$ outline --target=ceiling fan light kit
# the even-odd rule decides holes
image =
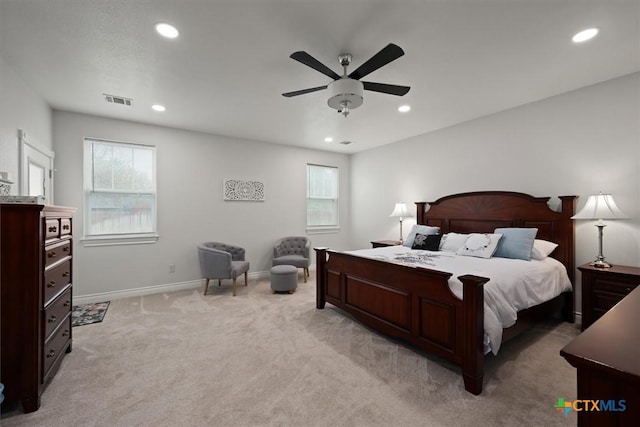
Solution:
[[[362,105],[363,101],[364,84],[360,81],[348,78],[342,78],[329,84],[328,88],[330,95],[328,102],[329,107],[335,109],[346,117],[349,113],[351,109],[354,109]]]
[[[404,55],[404,51],[397,45],[390,43],[384,48],[348,75],[347,68],[350,64],[352,58],[350,54],[342,54],[338,56],[338,60],[343,69],[343,76],[339,75],[306,52],[302,51],[295,52],[289,57],[320,72],[333,79],[328,85],[315,87],[281,94],[286,97],[291,97],[326,89],[329,89],[329,98],[327,102],[330,107],[347,117],[351,109],[357,108],[363,104],[363,92],[366,90],[399,96],[403,96],[409,91],[411,87],[371,82],[360,82],[361,78]]]

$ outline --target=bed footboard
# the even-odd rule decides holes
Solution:
[[[316,307],[322,310],[327,302],[351,314],[362,323],[383,334],[402,339],[422,350],[443,358],[462,368],[465,389],[474,394],[480,394],[483,386],[484,362],[483,344],[484,300],[483,285],[490,279],[466,274],[458,278],[463,284],[464,300],[459,300],[449,289],[448,280],[452,274],[428,269],[384,262],[318,247],[316,249]]]

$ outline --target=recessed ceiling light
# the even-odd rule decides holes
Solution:
[[[409,105],[403,105],[398,108],[398,111],[403,113],[408,112],[412,109],[411,108]]]
[[[333,142],[333,138],[331,137],[326,137],[325,136],[324,141],[329,143],[332,142]]]
[[[598,34],[599,30],[598,28],[590,28],[584,30],[577,33],[572,37],[572,41],[575,43],[579,43],[587,41],[593,38]]]
[[[176,38],[179,34],[178,30],[173,26],[169,24],[163,23],[158,23],[155,27],[157,32],[161,35],[168,38]]]
[[[160,112],[164,112],[166,109],[167,108],[162,105],[157,104],[150,107],[155,111]]]

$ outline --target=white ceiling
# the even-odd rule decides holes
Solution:
[[[0,0],[0,54],[53,108],[269,142],[348,153],[360,151],[455,124],[640,70],[640,0],[338,0]],[[285,99],[280,93],[328,84],[330,78],[289,58],[294,51],[304,50],[341,75],[337,57],[341,52],[354,55],[350,72],[390,42],[401,45],[406,55],[369,75],[363,80],[412,86],[404,98],[366,91],[364,104],[346,118],[327,106],[327,90]],[[592,26],[600,27],[599,37],[578,46],[569,40],[576,31]],[[182,34],[175,40],[160,39],[153,27],[158,21],[174,24]],[[134,98],[133,107],[105,103],[102,93]],[[405,102],[412,106],[411,113],[398,114],[397,107]],[[167,111],[159,114],[150,108],[153,103],[165,104]],[[325,136],[333,136],[334,143],[324,142]],[[346,140],[354,143],[347,146],[338,143]]]

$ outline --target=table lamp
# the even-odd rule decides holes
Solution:
[[[390,217],[398,217],[400,224],[400,237],[399,241],[401,245],[403,242],[403,235],[402,226],[403,218],[410,217],[412,216],[405,203],[400,202],[396,203],[393,211],[390,215]]]
[[[606,225],[602,221],[606,219],[629,219],[617,206],[611,194],[598,194],[589,196],[585,205],[579,212],[572,217],[572,219],[584,219],[599,220],[595,227],[598,227],[599,245],[599,252],[597,258],[590,265],[599,268],[608,268],[612,266],[606,262],[603,253],[603,229]]]

